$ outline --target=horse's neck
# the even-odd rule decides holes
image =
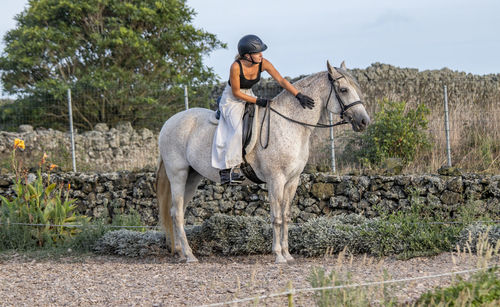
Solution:
[[[286,94],[285,89],[283,92],[276,96],[271,105],[275,109],[282,114],[288,117],[298,121],[312,125],[316,125],[318,123],[325,108],[327,98],[324,93],[328,91],[328,80],[325,73],[318,73],[297,81],[294,85],[302,94],[315,98],[315,109],[302,108],[298,100],[290,94]],[[288,123],[284,129],[305,129],[312,133],[313,128],[302,125],[286,120]],[[273,114],[273,117],[281,117],[277,114]]]

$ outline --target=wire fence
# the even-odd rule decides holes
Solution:
[[[376,281],[361,283],[348,284],[335,286],[331,286],[312,288],[289,289],[288,291],[252,297],[217,303],[204,305],[199,305],[199,307],[212,307],[230,305],[238,304],[248,302],[258,302],[265,299],[287,296],[290,302],[293,296],[299,294],[329,290],[333,290],[354,288],[399,283],[444,277],[466,274],[492,269],[497,267],[499,265],[493,265],[485,268],[472,269],[453,272],[449,272],[431,275],[420,276],[382,281]]]
[[[123,87],[118,85],[114,87],[107,86],[103,89],[87,86],[81,86],[74,88],[59,89],[52,91],[45,91],[13,98],[5,98],[0,101],[0,131],[16,131],[20,125],[27,124],[36,127],[50,128],[62,131],[68,131],[69,127],[68,106],[68,92],[71,96],[73,121],[75,129],[82,131],[90,131],[99,123],[104,123],[111,127],[113,127],[122,122],[130,122],[135,129],[146,128],[158,132],[165,120],[174,114],[185,109],[185,86],[169,87],[159,87],[149,86],[141,88],[135,87]],[[211,87],[194,87],[189,89],[191,97],[190,106],[213,108],[213,103],[210,99]]]
[[[0,220],[0,225],[13,225],[24,226],[47,227],[55,227],[78,228],[93,228],[97,227],[116,228],[144,229],[162,229],[162,226],[137,226],[115,225],[109,225],[77,224],[45,224],[29,223],[7,222],[1,222]],[[405,222],[405,224],[424,225],[442,225],[465,224],[469,225],[474,224],[500,224],[500,220],[477,220],[473,221],[453,221],[431,222]],[[199,225],[187,225],[184,227],[188,228],[199,227]],[[289,223],[289,225],[299,226],[303,223]],[[393,225],[397,223],[391,222],[386,223]]]
[[[379,108],[377,101],[385,96],[394,101],[406,100],[409,108],[424,102],[430,110],[426,132],[432,143],[431,153],[427,157],[430,168],[434,170],[447,163],[449,155],[451,164],[458,165],[470,164],[472,168],[480,171],[500,169],[500,91],[494,90],[477,80],[460,79],[452,79],[447,88],[449,123],[445,122],[444,91],[444,84],[434,85],[414,80],[399,82],[387,80],[378,80],[373,84],[367,81],[361,85],[366,91],[365,107],[372,118]],[[77,134],[94,129],[98,123],[104,123],[111,128],[128,121],[134,129],[146,128],[156,133],[170,116],[186,108],[186,97],[189,96],[189,107],[217,108],[215,101],[225,87],[225,83],[214,87],[209,86],[193,88],[180,86],[159,88],[146,87],[138,88],[122,87],[99,89],[84,86],[71,89],[72,112],[75,131]],[[59,92],[41,92],[34,95],[12,99],[4,99],[0,101],[0,131],[16,131],[20,125],[27,124],[36,127],[51,128],[70,133],[67,90]],[[343,155],[345,146],[360,136],[353,133],[351,127],[345,126],[336,128],[331,132],[326,129],[316,129],[312,142],[313,149],[310,156],[310,164],[317,165],[323,164],[334,170],[334,160],[345,161],[349,154]],[[273,97],[283,91],[275,82],[265,79],[254,88],[256,96]],[[331,148],[339,153],[334,155]],[[96,171],[100,167],[97,160]],[[153,151],[156,144],[152,144]]]

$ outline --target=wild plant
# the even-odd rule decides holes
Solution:
[[[24,169],[22,160],[17,159],[16,154],[17,150],[24,150],[25,146],[22,140],[16,139],[13,148],[11,161],[15,174],[14,189],[15,195],[10,199],[0,196],[1,204],[0,209],[1,213],[0,220],[0,248],[7,249],[17,248],[24,249],[36,246],[45,246],[56,245],[65,239],[75,234],[80,230],[71,226],[91,219],[85,216],[76,214],[74,200],[69,198],[70,183],[64,184],[51,182],[50,172],[58,166],[47,162],[47,154],[42,155],[35,178]],[[45,177],[41,171],[47,172]]]

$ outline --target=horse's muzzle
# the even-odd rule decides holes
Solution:
[[[359,132],[364,131],[370,123],[371,122],[370,117],[365,113],[367,112],[357,112],[353,114],[349,114],[348,119],[350,122],[354,131]]]

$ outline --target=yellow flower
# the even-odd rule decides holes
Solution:
[[[14,149],[21,148],[23,150],[25,149],[25,145],[23,140],[19,139],[16,138],[14,142]]]
[[[54,168],[59,167],[55,164],[50,164],[49,169],[51,172]]]
[[[68,190],[70,190],[71,186],[70,182],[69,184],[68,182]]]
[[[42,159],[40,165],[44,164],[45,163],[47,158],[48,158],[48,156],[44,151],[43,157],[42,155]]]

